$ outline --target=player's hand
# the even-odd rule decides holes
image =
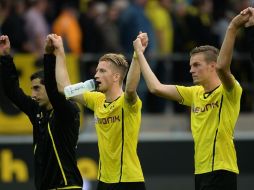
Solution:
[[[45,53],[49,54],[53,54],[55,49],[55,48],[52,41],[49,37],[48,35],[45,42]]]
[[[144,47],[142,45],[141,39],[137,37],[135,41],[133,41],[133,46],[136,53],[141,52],[143,53],[144,51]]]
[[[3,55],[9,55],[10,53],[10,49],[11,47],[9,39],[7,35],[1,35],[0,38],[0,53],[1,57]]]
[[[63,44],[62,37],[55,34],[49,34],[47,37],[50,42],[49,41],[49,45],[51,42],[54,48],[54,51],[53,52],[55,55],[60,54],[64,54],[64,49]]]
[[[251,13],[245,14],[241,14],[241,13],[239,14],[233,18],[231,22],[230,23],[229,27],[233,28],[237,30],[248,22],[251,15],[249,14]]]
[[[247,27],[254,26],[254,8],[253,7],[249,7],[247,8],[240,12],[242,13],[239,14],[244,15],[250,14],[249,20],[245,23],[245,27]]]
[[[148,41],[149,41],[147,33],[139,32],[139,35],[136,37],[139,38],[141,40],[142,48],[142,52],[144,52],[148,45]]]

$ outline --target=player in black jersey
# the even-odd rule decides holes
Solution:
[[[44,56],[44,72],[42,71],[37,72],[31,76],[32,92],[31,96],[26,95],[20,87],[19,84],[18,75],[11,55],[10,54],[10,42],[8,36],[1,35],[0,38],[0,50],[1,76],[3,83],[3,89],[8,98],[21,110],[28,116],[33,126],[34,165],[35,167],[35,185],[37,190],[62,189],[82,189],[82,178],[77,166],[76,157],[77,144],[79,131],[80,119],[78,106],[74,103],[66,99],[62,94],[58,93],[55,77],[55,66],[56,58],[52,51],[48,48],[46,48],[46,54]],[[46,41],[46,47],[48,46],[49,41]]]

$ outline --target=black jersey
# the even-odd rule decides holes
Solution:
[[[19,84],[17,72],[11,56],[1,56],[0,59],[2,72],[1,74],[4,90],[9,99],[21,110],[28,116],[33,126],[34,167],[35,169],[35,185],[37,190],[41,190],[54,189],[64,187],[75,188],[82,187],[82,178],[77,166],[76,155],[80,121],[78,105],[66,99],[63,95],[58,92],[55,76],[55,56],[46,54],[44,57],[44,63],[45,85],[46,91],[53,108],[52,110],[46,110],[42,107],[29,96],[27,96],[19,86]]]

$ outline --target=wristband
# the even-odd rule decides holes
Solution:
[[[138,57],[135,51],[134,50],[133,57],[135,59],[139,58]]]

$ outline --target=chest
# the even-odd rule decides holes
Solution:
[[[196,116],[201,115],[205,115],[213,113],[215,114],[220,111],[223,101],[223,94],[218,91],[219,92],[214,92],[211,94],[206,95],[204,92],[198,92],[195,94],[194,95],[193,102],[191,108],[192,114]]]
[[[49,127],[51,131],[52,130],[54,129],[54,122],[53,124],[54,119],[54,115],[53,111],[46,112],[38,111],[35,116],[33,120],[33,128],[36,140],[43,139],[47,138],[48,136],[48,129]]]

